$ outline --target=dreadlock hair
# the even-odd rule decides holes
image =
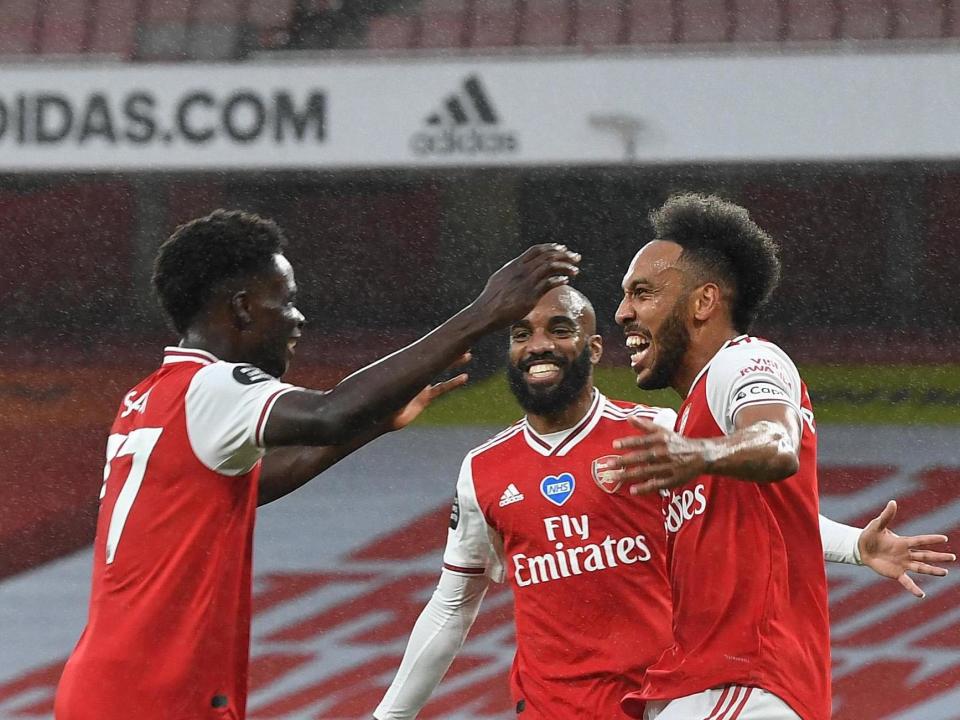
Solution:
[[[684,193],[671,196],[660,208],[651,212],[649,218],[658,239],[673,241],[684,249],[680,259],[694,268],[702,280],[714,280],[731,292],[731,312],[733,325],[738,332],[747,332],[779,282],[780,274],[779,245],[752,220],[745,208],[712,195]]]
[[[250,277],[270,270],[275,254],[282,253],[286,245],[286,238],[277,223],[250,213],[220,209],[178,227],[160,247],[155,260],[152,283],[160,303],[177,333],[182,335],[224,282],[232,279]]]

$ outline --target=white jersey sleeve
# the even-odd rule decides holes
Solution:
[[[374,713],[376,720],[411,720],[416,717],[440,682],[461,648],[476,617],[490,580],[485,576],[466,577],[443,570],[438,587],[419,617],[411,633],[401,664],[391,685]]]
[[[859,540],[862,530],[858,528],[839,523],[819,514],[819,522],[821,539],[825,560],[829,562],[861,565],[862,561],[859,549]]]
[[[731,346],[720,350],[709,366],[706,382],[706,394],[709,407],[716,423],[727,434],[733,433],[736,414],[745,407],[760,404],[784,404],[794,409],[800,419],[801,381],[795,365],[781,349],[771,343],[755,340]]]
[[[187,432],[194,454],[207,468],[228,476],[242,475],[252,469],[264,454],[263,431],[268,417],[277,399],[285,393],[299,388],[281,381],[251,365],[216,362],[201,369],[195,374],[186,393],[185,406]]]
[[[489,526],[477,500],[472,471],[472,454],[468,454],[462,464],[457,483],[457,490],[451,514],[448,536],[443,558],[443,566],[446,571],[462,575],[485,575],[497,582],[504,582],[505,568],[502,555],[502,541],[494,529]]]

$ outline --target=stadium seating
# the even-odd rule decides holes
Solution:
[[[575,44],[586,48],[617,45],[623,44],[622,33],[624,13],[624,5],[618,0],[580,0],[575,6],[576,12],[576,25]]]
[[[567,45],[569,40],[571,15],[569,0],[526,0],[521,21],[520,44],[525,46],[556,47]]]
[[[142,20],[139,53],[142,58],[148,60],[171,60],[186,57],[187,31],[192,0],[149,0],[146,4]]]
[[[57,0],[3,0],[0,28],[0,56],[96,54],[151,61],[238,59],[251,52],[289,47],[327,49],[362,46],[372,51],[484,49],[514,47],[591,49],[643,45],[853,41],[916,40],[960,37],[957,5],[944,0],[413,0],[402,4],[364,0],[330,0],[330,9],[348,20],[321,33],[305,33],[296,24],[321,18],[323,9],[317,2],[300,3],[296,0]]]
[[[40,54],[77,54],[83,52],[88,28],[88,18],[86,0],[59,0],[55,5],[47,4],[40,23]]]
[[[388,51],[409,48],[412,44],[416,28],[416,18],[411,15],[401,15],[388,14],[375,16],[371,19],[367,36],[368,49],[379,51]]]
[[[901,0],[897,3],[896,26],[895,37],[900,38],[934,38],[943,35],[945,21],[948,16],[945,5],[941,0]]]
[[[419,47],[428,48],[457,48],[463,44],[465,9],[465,0],[422,0],[420,15]]]
[[[736,42],[767,42],[780,40],[784,26],[784,3],[767,0],[737,0],[732,38]]]
[[[796,41],[815,40],[829,40],[839,37],[840,24],[835,0],[787,0],[787,39]]]
[[[629,11],[629,24],[626,41],[630,44],[663,43],[671,43],[675,37],[675,24],[671,0],[631,0]]]
[[[134,57],[137,45],[137,7],[128,0],[98,0],[94,15],[93,29],[88,52],[100,55],[112,55],[125,60]]]
[[[296,0],[250,0],[247,10],[246,22],[251,44],[256,47],[267,48],[281,47],[289,38],[289,29],[293,19],[293,13]]]
[[[891,32],[896,15],[890,11],[889,5],[875,0],[846,0],[841,4],[842,12],[842,21],[840,33],[844,39],[859,40],[873,40],[886,38],[892,36]]]
[[[728,40],[731,25],[726,0],[687,0],[680,5],[681,31],[683,41],[690,43],[718,43]]]
[[[34,51],[36,44],[36,30],[39,17],[39,7],[36,0],[10,0],[3,5],[3,21],[0,25],[0,56],[26,54]]]
[[[240,10],[240,0],[195,0],[188,39],[187,53],[190,58],[200,60],[222,60],[236,57],[239,53],[242,21]]]
[[[472,30],[468,44],[474,47],[497,47],[514,45],[517,40],[517,14],[515,10],[515,4],[513,0],[474,0],[469,18]]]

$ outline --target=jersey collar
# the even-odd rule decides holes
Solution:
[[[164,349],[163,365],[186,362],[198,363],[204,365],[212,364],[218,360],[215,356],[208,352],[202,350],[191,348],[185,348],[177,346],[169,346]]]
[[[691,384],[687,393],[687,397],[690,397],[694,388],[701,379],[706,373],[710,366],[718,355],[724,350],[732,346],[753,340],[749,335],[744,334],[726,341],[720,348],[703,367],[696,376],[694,380]]]
[[[524,438],[529,446],[535,451],[544,456],[553,456],[560,457],[564,456],[578,444],[583,438],[587,436],[602,416],[602,411],[607,399],[594,387],[592,401],[589,409],[586,414],[568,433],[563,439],[556,443],[552,444],[532,428],[526,418],[522,422]]]

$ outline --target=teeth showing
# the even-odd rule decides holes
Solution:
[[[297,340],[288,340],[287,347],[288,345],[288,349],[293,350],[297,344]]]
[[[553,373],[557,369],[557,365],[546,363],[544,364],[539,364],[531,366],[528,370],[528,373],[534,377],[541,376]]]
[[[636,335],[631,335],[626,338],[626,347],[629,349],[638,349],[646,347],[649,343],[646,339],[640,336]]]

